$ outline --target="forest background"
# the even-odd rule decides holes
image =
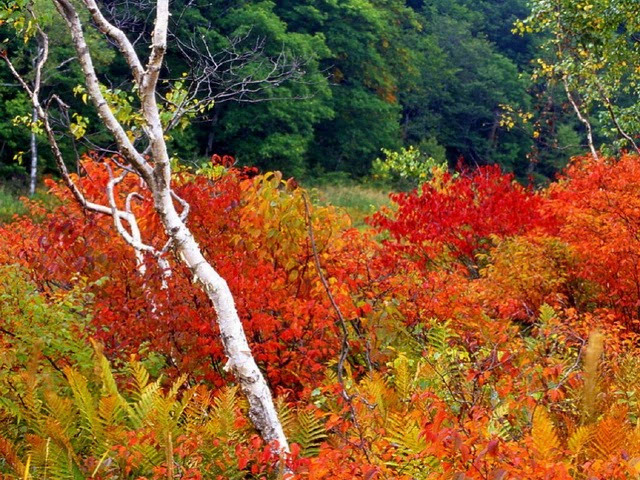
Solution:
[[[199,165],[213,154],[232,155],[242,165],[254,165],[266,170],[276,169],[297,177],[317,179],[328,172],[342,172],[348,177],[365,177],[383,148],[394,151],[410,146],[416,147],[422,156],[455,166],[460,158],[469,166],[498,164],[524,181],[533,178],[539,182],[553,177],[572,155],[583,151],[582,126],[570,108],[563,90],[531,75],[546,33],[514,34],[514,23],[530,14],[526,0],[432,0],[403,2],[397,0],[300,2],[240,1],[187,2],[182,0],[173,3],[172,30],[175,34],[167,52],[168,74],[175,79],[184,73],[185,47],[220,49],[236,41],[239,51],[261,45],[247,62],[259,71],[267,60],[281,55],[297,64],[299,75],[240,98],[219,98],[208,114],[172,133],[171,149],[183,163]],[[105,131],[80,94],[66,95],[83,82],[70,45],[61,29],[52,44],[46,84],[64,98],[76,99],[70,106],[80,120],[73,120],[77,136],[61,142],[66,158],[75,158],[75,151],[86,152],[106,138]],[[15,119],[31,115],[29,101],[6,69],[0,70],[0,178],[15,185],[28,178],[30,143],[28,128],[16,128]],[[124,12],[125,30],[135,37],[150,29],[148,18],[153,6],[150,2],[114,2],[112,8]],[[98,49],[97,66],[115,91],[127,82],[122,60],[108,48]],[[3,47],[13,55],[18,66],[32,57],[34,47],[16,38]],[[37,136],[42,175],[56,171],[43,137]],[[106,41],[96,36],[90,39],[97,48]],[[601,141],[607,139],[607,129],[599,132]]]

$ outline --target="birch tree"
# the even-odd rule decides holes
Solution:
[[[640,110],[640,71],[637,67],[640,56],[640,43],[637,38],[640,27],[640,2],[624,0],[591,0],[584,2],[576,2],[572,0],[532,0],[531,5],[531,15],[526,19],[515,23],[514,31],[521,34],[530,33],[544,34],[541,49],[541,57],[536,59],[533,79],[544,78],[550,83],[558,83],[563,87],[570,105],[585,130],[589,149],[594,160],[598,160],[597,146],[594,137],[606,139],[614,146],[614,152],[604,144],[604,153],[616,153],[622,150],[633,150],[636,154],[640,154],[638,139],[640,132],[639,114]]]
[[[75,183],[66,166],[51,119],[50,111],[55,108],[66,113],[68,106],[55,94],[44,100],[39,96],[42,73],[48,57],[49,41],[47,34],[39,24],[36,6],[22,0],[13,0],[1,7],[0,21],[11,26],[28,41],[36,41],[40,47],[33,71],[29,75],[32,81],[12,62],[10,52],[1,52],[7,67],[31,99],[35,120],[31,127],[43,133],[48,142],[62,177],[78,203],[86,210],[112,217],[116,233],[132,247],[138,259],[149,257],[156,259],[163,270],[170,269],[167,254],[171,249],[178,259],[185,264],[213,304],[217,325],[227,358],[225,369],[233,373],[248,400],[250,418],[266,442],[277,441],[282,452],[288,452],[288,444],[275,409],[271,392],[253,357],[229,287],[204,255],[187,225],[189,205],[172,190],[172,162],[166,139],[167,130],[182,117],[202,107],[202,101],[186,97],[176,103],[159,94],[159,85],[167,44],[170,14],[169,0],[157,0],[148,56],[144,58],[124,32],[108,19],[96,0],[51,0],[68,30],[84,79],[83,94],[93,105],[99,118],[113,138],[117,155],[123,160],[117,172],[109,170],[112,179],[107,186],[107,203],[97,203],[86,197]],[[128,65],[140,120],[140,135],[135,137],[120,118],[112,99],[112,92],[100,82],[86,35],[87,28],[96,28],[119,52]],[[114,192],[128,174],[139,177],[150,197],[168,239],[164,246],[158,247],[142,238],[131,204],[133,193],[128,196],[125,205],[119,205]],[[236,84],[240,92],[256,87],[261,79],[251,76]],[[273,70],[277,76],[283,70],[278,67]]]

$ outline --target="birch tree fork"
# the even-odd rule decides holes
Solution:
[[[225,370],[232,372],[248,400],[250,418],[266,442],[277,441],[282,452],[288,452],[288,443],[275,409],[271,392],[253,357],[229,287],[205,257],[186,223],[187,205],[172,192],[171,183],[172,170],[158,100],[157,87],[167,46],[169,14],[169,0],[158,0],[149,56],[145,66],[125,33],[107,20],[94,0],[82,0],[81,4],[86,8],[96,26],[118,49],[129,66],[140,104],[140,112],[143,118],[142,129],[147,142],[145,150],[141,151],[128,136],[125,126],[119,122],[103,91],[95,70],[91,53],[86,41],[81,18],[74,4],[68,0],[51,0],[68,27],[79,64],[82,70],[87,94],[102,121],[115,140],[119,154],[125,159],[124,172],[138,175],[145,184],[153,200],[154,207],[168,237],[170,246],[203,288],[215,308],[217,323],[227,359]],[[109,205],[102,205],[86,200],[68,174],[48,116],[49,105],[54,100],[63,105],[59,99],[54,98],[43,106],[38,96],[38,89],[30,87],[5,52],[4,57],[11,71],[30,97],[40,120],[63,178],[80,204],[86,209],[113,216],[117,232],[136,250],[136,254],[151,254],[166,264],[166,260],[162,257],[167,248],[159,250],[142,243],[136,234],[137,227],[132,212],[117,208],[112,190],[119,181],[110,182]],[[32,9],[24,6],[25,15],[33,18],[37,31],[34,35],[45,44],[45,52],[38,61],[35,75],[39,75],[46,60],[47,36],[37,25],[37,19]],[[122,220],[129,224],[130,232],[123,227]],[[180,214],[174,202],[180,204]]]

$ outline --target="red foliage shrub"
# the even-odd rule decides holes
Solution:
[[[637,322],[640,314],[640,160],[637,156],[627,155],[617,161],[606,159],[596,163],[589,158],[576,158],[558,181],[550,187],[549,194],[550,202],[546,209],[561,220],[557,235],[575,248],[580,260],[576,268],[579,275],[598,287],[598,305],[613,308],[629,322]]]
[[[417,258],[434,262],[444,256],[474,264],[474,256],[479,250],[488,247],[489,236],[507,237],[524,233],[538,227],[546,227],[549,219],[542,214],[540,208],[544,201],[543,197],[517,183],[512,175],[502,173],[498,166],[488,166],[469,172],[462,172],[458,177],[447,173],[411,192],[394,194],[390,197],[398,207],[392,211],[388,210],[375,214],[370,223],[381,231],[387,231],[391,237],[387,244],[392,249],[407,252]]]

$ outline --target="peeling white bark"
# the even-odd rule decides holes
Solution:
[[[163,192],[157,192],[154,199],[158,213],[167,232],[173,241],[174,246],[179,256],[202,286],[213,304],[216,311],[221,338],[227,358],[225,370],[234,374],[249,402],[249,414],[252,421],[266,441],[276,440],[283,451],[288,451],[288,444],[274,406],[270,390],[252,355],[230,290],[226,282],[205,258],[193,236],[176,211],[170,196]]]

